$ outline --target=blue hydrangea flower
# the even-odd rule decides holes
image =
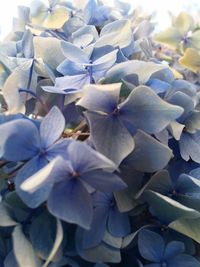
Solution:
[[[185,253],[185,248],[184,243],[183,243],[179,241],[172,241],[166,244],[165,243],[162,237],[158,234],[149,230],[143,230],[139,233],[138,240],[138,245],[139,251],[142,257],[148,261],[153,262],[148,264],[144,265],[144,267],[175,267],[179,266],[186,267],[198,267],[200,266],[200,262],[196,259],[190,255],[186,254]]]
[[[169,126],[168,129],[171,135],[179,142],[179,147],[181,156],[186,162],[191,158],[195,162],[200,163],[200,149],[199,144],[200,127],[199,123],[200,113],[198,109],[198,95],[196,86],[187,81],[181,80],[175,80],[172,84],[172,88],[166,93],[165,98],[169,102],[184,108],[183,114],[178,118],[177,123],[174,123]]]
[[[92,222],[93,213],[92,204],[92,198],[90,194],[96,190],[99,190],[103,192],[110,192],[119,190],[126,187],[125,183],[115,174],[113,172],[117,167],[113,162],[83,143],[74,141],[69,144],[66,151],[68,159],[67,161],[59,157],[56,158],[38,172],[24,182],[21,186],[22,189],[31,192],[35,192],[47,186],[51,186],[51,189],[48,195],[46,195],[47,203],[49,211],[55,216],[65,221],[77,224],[84,228],[89,229]],[[39,200],[40,203],[45,200],[42,195]]]
[[[86,24],[91,25],[100,25],[109,19],[111,11],[111,7],[101,4],[102,3],[98,0],[89,0],[86,5],[83,12],[83,17]]]
[[[7,160],[16,162],[20,161],[24,161],[25,163],[18,173],[17,177],[15,179],[15,183],[17,192],[24,201],[27,202],[27,197],[29,200],[29,206],[33,207],[37,206],[38,198],[36,194],[33,194],[31,197],[21,190],[20,187],[21,183],[27,178],[32,175],[45,165],[57,155],[65,155],[66,146],[67,146],[70,140],[59,140],[64,129],[65,125],[65,121],[64,117],[60,111],[57,107],[53,107],[49,113],[45,116],[40,125],[39,130],[34,123],[29,120],[25,119],[18,119],[10,121],[0,125],[0,157]],[[49,189],[48,187],[36,193],[45,197],[45,195]]]
[[[86,87],[83,97],[79,100],[77,104],[88,110],[84,113],[89,123],[91,134],[91,139],[94,145],[99,151],[118,164],[134,150],[134,141],[133,136],[138,128],[148,133],[153,134],[157,133],[164,129],[169,123],[179,117],[183,113],[183,109],[178,106],[172,105],[163,100],[152,91],[149,87],[143,86],[139,86],[132,91],[126,100],[120,103],[120,95],[121,83],[115,83],[111,85],[90,85]]]
[[[199,170],[197,169],[193,171],[191,171],[191,175],[185,174],[183,173],[173,181],[171,179],[169,173],[165,170],[158,172],[150,178],[150,179],[143,187],[138,194],[138,197],[142,196],[147,190],[151,190],[176,201],[177,201],[177,205],[180,203],[185,206],[191,208],[195,210],[200,211],[199,204],[200,206],[200,181],[199,179],[192,176],[193,174],[197,176],[198,176]],[[172,211],[168,216],[170,217],[172,213]],[[158,216],[162,213],[158,212]],[[162,179],[162,183],[160,182]],[[166,216],[164,217],[167,217],[167,213]],[[151,205],[151,200],[150,203]]]
[[[90,230],[82,232],[83,239],[82,243],[84,249],[86,249],[97,246],[102,241],[106,231],[115,237],[124,237],[130,233],[130,225],[128,213],[121,213],[118,209],[116,202],[112,193],[95,192],[93,195],[94,210],[93,213],[93,219]]]
[[[98,48],[96,48],[92,45],[83,49],[80,48],[71,43],[67,42],[61,42],[62,51],[66,58],[56,69],[65,76],[56,78],[55,83],[55,87],[49,86],[43,86],[42,88],[46,91],[54,93],[66,94],[75,93],[82,91],[84,85],[92,83],[96,83],[99,79],[103,77],[108,69],[113,66],[116,61],[117,53],[117,49],[114,50],[112,46],[105,46]]]

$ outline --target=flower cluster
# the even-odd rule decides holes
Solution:
[[[89,0],[84,4],[79,1],[69,2],[65,0],[33,0],[30,7],[19,6],[18,18],[14,18],[12,31],[0,45],[0,261],[0,266],[11,267],[107,267],[112,266],[133,267],[200,267],[199,253],[200,235],[200,51],[200,29],[197,21],[184,11],[176,17],[172,15],[172,26],[161,33],[153,34],[155,24],[151,22],[152,16],[144,13],[139,9],[131,10],[129,4],[116,0],[114,7],[106,4],[99,0]]]

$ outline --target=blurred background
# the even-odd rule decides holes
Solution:
[[[176,15],[181,11],[186,10],[190,13],[196,15],[199,10],[200,12],[200,0],[170,0],[166,1],[156,0],[123,0],[126,2],[130,2],[132,7],[132,8],[140,6],[149,13],[156,12],[155,18],[154,20],[157,24],[156,30],[162,29],[166,27],[170,24],[169,11]],[[32,0],[6,0],[1,2],[0,17],[0,39],[3,39],[7,35],[10,30],[12,26],[12,18],[17,15],[17,5],[24,5],[28,6]],[[79,6],[84,5],[85,0],[73,0],[79,3]],[[103,1],[109,4],[113,4],[115,0],[107,0]]]

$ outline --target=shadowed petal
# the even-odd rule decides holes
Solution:
[[[111,171],[117,170],[117,166],[110,160],[103,155],[96,151],[86,144],[78,141],[79,142],[71,142],[67,149],[67,154],[73,166],[74,170],[83,174],[86,172],[89,172],[98,169],[107,169]]]
[[[121,85],[121,83],[115,83],[117,84],[101,85],[96,85],[92,84],[90,85],[86,85],[84,88],[84,94],[82,98],[77,102],[77,105],[79,105],[91,111],[99,111],[107,113],[111,113],[117,106],[119,100],[119,96]]]
[[[93,143],[97,150],[113,161],[118,165],[125,157],[133,151],[134,147],[134,141],[131,135],[121,122],[118,116],[112,115],[107,115],[107,116],[95,113],[89,112],[84,112],[89,122],[90,129],[91,133],[91,138]]]
[[[71,173],[73,173],[73,169],[69,161],[65,161],[64,159],[60,157],[56,157],[56,158],[52,160],[52,161],[42,168],[36,168],[35,172],[32,173],[27,176],[28,179],[21,184],[20,185],[21,189],[31,193],[33,192],[37,192],[38,189],[42,188],[47,187],[53,184],[61,181],[64,179],[68,180],[71,176]]]
[[[96,207],[93,212],[93,219],[90,230],[87,231],[87,230],[83,232],[83,239],[82,244],[84,249],[86,249],[94,247],[101,243],[102,240],[105,233],[106,228],[106,224],[108,213],[108,208],[103,206],[104,207],[100,206],[101,207]]]
[[[170,260],[169,261],[169,266],[171,267],[175,267],[179,266],[184,267],[198,267],[200,266],[200,262],[195,258],[190,255],[182,254],[179,255]]]
[[[121,119],[125,121],[131,122],[134,126],[140,129],[149,133],[157,133],[161,131],[172,121],[179,117],[183,113],[184,109],[178,106],[170,104],[160,98],[153,90],[148,87],[143,86],[139,86],[133,90],[127,99],[120,106],[120,111]]]
[[[173,257],[184,252],[185,250],[185,246],[183,242],[177,241],[172,241],[168,243],[165,249],[164,255],[164,259],[169,259],[169,260]]]
[[[48,201],[48,208],[51,213],[58,218],[70,223],[74,223],[86,229],[89,229],[92,221],[92,204],[91,197],[81,182],[77,179],[72,179],[69,181],[64,181],[59,183],[54,186],[49,196]]]
[[[138,130],[135,136],[134,135],[135,144],[135,148],[131,154],[124,161],[136,169],[135,170],[143,172],[154,172],[162,169],[166,166],[173,155],[172,150],[167,146],[157,141],[156,139],[142,131]]]
[[[33,157],[38,153],[40,145],[39,133],[38,130],[35,125],[31,122],[27,120],[23,119],[19,119],[5,123],[0,126],[0,157],[4,157],[6,160],[15,161],[25,160],[29,159]]]
[[[29,207],[34,208],[38,206],[47,199],[49,193],[51,189],[51,185],[41,186],[39,189],[32,193],[33,192],[27,192],[23,190],[22,185],[23,183],[28,181],[29,177],[33,176],[48,163],[46,159],[44,157],[36,156],[36,157],[29,161],[18,173],[15,179],[15,184],[17,193],[20,197]]]
[[[41,138],[42,146],[44,149],[49,147],[50,146],[56,141],[60,138],[61,135],[64,130],[65,126],[65,119],[58,107],[54,106],[50,111],[44,118],[41,123],[40,128],[40,134]]]
[[[138,237],[138,247],[139,251],[143,258],[144,258],[150,261],[156,262],[160,262],[162,258],[164,250],[164,245],[165,245],[162,237],[158,234],[149,230],[145,230],[147,229],[140,231]]]
[[[117,207],[112,207],[109,212],[108,223],[108,229],[110,233],[116,237],[121,237],[125,236],[129,234],[131,230],[130,226],[129,217],[127,213],[122,213],[117,210]]]
[[[63,53],[67,59],[73,62],[79,63],[82,64],[87,64],[89,63],[89,59],[86,53],[84,53],[84,51],[76,46],[68,42],[63,42],[62,40],[61,45],[61,46]]]
[[[82,175],[81,174],[81,179],[88,183],[90,185],[94,188],[100,191],[105,192],[109,192],[118,191],[123,189],[127,187],[127,186],[120,178],[120,177],[112,173],[101,171],[103,170],[97,170],[95,171],[87,172]]]

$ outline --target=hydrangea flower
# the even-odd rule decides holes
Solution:
[[[200,240],[200,166],[200,128],[199,21],[184,11],[176,17],[171,14],[172,24],[170,28],[153,37],[152,32],[155,25],[152,21],[153,16],[138,8],[130,9],[130,4],[117,0],[113,5],[100,0],[75,1],[59,0],[34,0],[29,7],[18,7],[18,17],[13,19],[13,29],[0,44],[0,198],[0,265],[7,267],[59,267],[63,266],[82,267],[98,266],[155,267],[194,267],[199,266],[198,251]]]
[[[30,10],[30,14],[31,22],[36,25],[45,27],[46,28],[57,29],[61,28],[64,24],[69,18],[70,17],[70,13],[66,6],[61,3],[61,5],[59,0],[55,1],[56,0],[49,0],[45,2],[46,1],[40,0],[35,0],[31,2]]]
[[[84,50],[68,42],[61,42],[62,51],[67,59],[58,66],[57,70],[65,76],[63,77],[56,78],[55,87],[45,86],[44,85],[43,89],[49,92],[65,94],[76,93],[82,91],[83,86],[91,83],[95,83],[101,78],[102,78],[108,69],[113,66],[116,60],[117,50],[115,50],[110,46],[104,46],[100,48],[96,48],[92,45],[84,49]]]
[[[0,140],[0,157],[9,161],[17,162],[20,161],[24,161],[24,167],[19,171],[15,181],[16,189],[18,193],[23,200],[26,201],[29,199],[29,205],[33,207],[37,206],[38,200],[37,195],[29,196],[20,189],[21,183],[44,166],[57,155],[62,155],[65,149],[69,142],[68,140],[59,140],[64,129],[65,125],[65,120],[61,112],[57,107],[53,107],[51,110],[42,121],[38,130],[34,123],[26,119],[18,119],[14,120],[4,123],[0,126]],[[49,186],[37,192],[41,196],[45,197],[49,190]]]
[[[83,237],[83,248],[86,249],[97,246],[103,239],[106,232],[107,231],[115,237],[124,237],[130,233],[130,226],[129,217],[127,213],[123,213],[119,212],[116,202],[112,193],[105,193],[97,191],[93,195],[93,201],[94,205],[93,218],[90,230],[86,230],[82,233]]]
[[[126,187],[126,184],[112,171],[116,170],[117,166],[101,154],[95,151],[85,144],[77,142],[73,142],[67,147],[68,161],[66,161],[58,157],[25,181],[21,186],[22,189],[31,192],[36,192],[41,188],[48,186],[51,186],[51,190],[46,198],[49,211],[55,216],[68,222],[75,223],[89,230],[92,220],[93,213],[92,208],[92,199],[90,193],[95,191],[95,189],[104,192],[110,192],[122,189]],[[39,200],[39,204],[45,200],[43,196]],[[83,202],[85,206],[81,206]]]
[[[142,257],[151,262],[150,264],[143,265],[146,267],[173,267],[178,266],[189,267],[191,266],[196,267],[200,266],[200,263],[193,257],[192,256],[185,253],[185,248],[184,243],[183,243],[179,241],[172,241],[166,244],[165,243],[162,237],[158,234],[149,230],[143,230],[139,233],[138,240],[138,245],[139,251]]]
[[[172,26],[164,31],[158,34],[157,33],[156,39],[158,42],[163,43],[173,49],[183,49],[183,50],[188,47],[196,48],[199,49],[200,47],[199,45],[200,31],[195,29],[195,24],[193,19],[192,16],[185,12],[181,12],[177,17],[172,18]]]
[[[183,110],[179,106],[171,105],[161,99],[148,87],[143,86],[135,88],[124,102],[119,103],[119,97],[121,84],[115,84],[111,85],[91,85],[86,88],[84,96],[76,103],[88,110],[84,114],[89,122],[92,140],[96,148],[118,164],[129,154],[134,150],[134,140],[132,136],[138,128],[149,133],[154,133],[159,132],[167,126],[170,122],[179,117]],[[105,135],[107,136],[106,140],[107,144],[105,147]],[[148,104],[154,102],[154,105]]]

